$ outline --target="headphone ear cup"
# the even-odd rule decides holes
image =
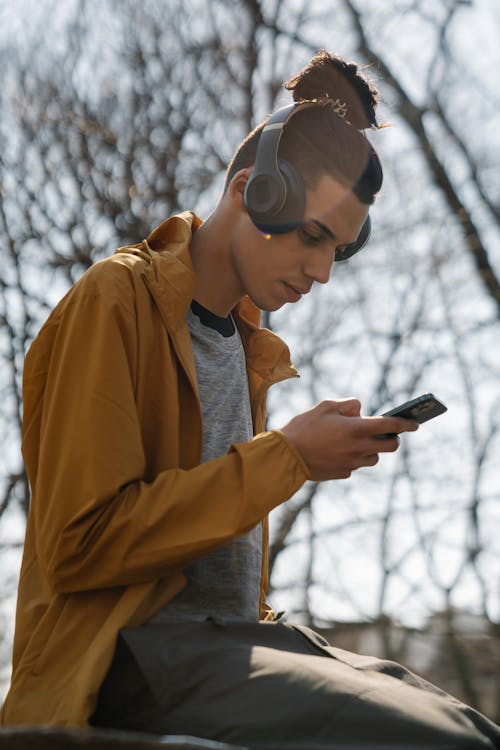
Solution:
[[[272,218],[278,213],[284,202],[286,197],[286,184],[279,174],[273,174],[263,173],[257,174],[253,173],[250,177],[246,185],[244,193],[244,205],[251,218],[257,225],[262,222],[272,221]]]
[[[276,216],[275,220],[278,225],[285,227],[296,227],[303,221],[305,209],[306,195],[305,187],[302,177],[292,164],[285,160],[279,160],[278,165],[286,186],[286,198],[280,210]],[[290,229],[284,229],[281,231],[290,231]]]
[[[290,162],[279,159],[278,164],[279,174],[261,174],[252,175],[247,183],[244,194],[244,204],[253,223],[263,232],[273,234],[291,232],[303,219],[305,207],[305,190],[303,181],[300,175]]]
[[[335,255],[335,261],[339,262],[347,260],[362,249],[365,246],[369,239],[371,234],[371,217],[368,215],[355,242],[346,245],[343,249],[337,249]]]

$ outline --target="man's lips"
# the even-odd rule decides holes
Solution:
[[[288,293],[288,298],[292,301],[297,301],[305,294],[309,292],[310,288],[304,288],[292,285],[287,282],[283,282],[284,286]]]
[[[303,287],[292,284],[285,282],[286,285],[298,294],[302,296],[306,294],[310,291],[310,287]]]

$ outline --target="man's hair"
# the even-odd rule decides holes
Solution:
[[[356,64],[347,62],[323,50],[314,56],[305,69],[284,84],[285,88],[293,91],[294,102],[314,101],[319,105],[298,111],[286,126],[280,142],[278,156],[292,163],[304,180],[306,187],[313,189],[323,175],[330,175],[353,192],[364,204],[371,204],[382,185],[383,173],[379,158],[364,134],[365,129],[378,126],[375,114],[378,95],[376,88],[359,70]],[[262,122],[243,140],[228,166],[225,189],[237,171],[254,164],[260,135],[268,119]]]

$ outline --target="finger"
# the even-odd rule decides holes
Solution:
[[[379,461],[379,457],[378,453],[374,453],[364,457],[364,463],[363,465],[368,467],[371,466],[375,466]]]
[[[353,470],[352,468],[346,468],[344,469],[340,469],[338,473],[337,479],[346,479],[350,478],[351,475]]]
[[[359,400],[355,398],[350,398],[348,399],[342,399],[334,402],[336,407],[336,411],[344,416],[359,417],[361,412],[361,404]]]
[[[334,471],[332,476],[332,471],[329,469],[326,473],[320,472],[319,475],[315,476],[315,480],[320,481],[331,480],[346,479],[350,477],[355,467],[346,468],[348,467],[337,467]]]
[[[351,469],[356,470],[361,468],[375,466],[379,461],[379,457],[378,453],[373,453],[371,454],[367,454],[362,456],[357,459],[353,459],[351,463]]]
[[[400,438],[395,434],[388,434],[386,435],[380,435],[374,436],[374,440],[376,440],[377,444],[376,448],[377,452],[393,452],[397,450],[400,444]]]
[[[398,433],[416,431],[419,429],[419,424],[415,419],[398,418],[400,427],[394,431]]]
[[[387,435],[392,435],[404,432],[416,431],[420,426],[416,420],[397,417],[365,417],[363,420],[363,429],[367,429],[374,435],[381,435],[385,437]]]

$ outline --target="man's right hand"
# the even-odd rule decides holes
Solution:
[[[311,409],[293,418],[281,431],[300,453],[309,470],[312,480],[319,481],[348,478],[353,470],[378,464],[380,452],[394,452],[399,447],[399,439],[395,433],[417,430],[419,425],[416,421],[397,417],[360,417],[361,404],[357,399],[352,398],[335,401],[323,401]],[[380,438],[380,435],[394,434],[394,437]]]

